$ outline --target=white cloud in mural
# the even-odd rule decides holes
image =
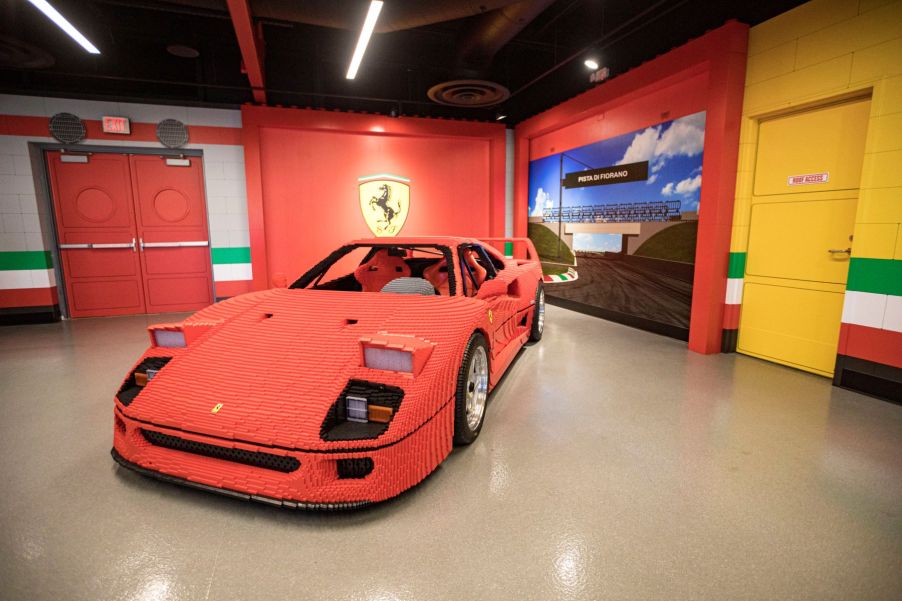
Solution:
[[[697,175],[694,177],[682,180],[676,185],[675,190],[677,194],[688,195],[698,191],[702,182],[702,175]]]
[[[656,147],[656,156],[694,156],[702,153],[704,141],[704,124],[700,127],[694,124],[676,120],[661,136]]]
[[[650,175],[647,181],[647,185],[653,184],[658,178],[658,176],[656,173],[652,173],[654,174]]]
[[[616,164],[624,164],[649,160],[651,172],[656,173],[663,167],[669,158],[676,156],[694,156],[703,152],[704,138],[705,113],[701,112],[674,120],[669,128],[663,131],[661,126],[647,128],[634,136],[622,159]]]
[[[635,135],[630,145],[627,149],[623,158],[616,164],[624,164],[651,160],[654,156],[660,133],[660,127],[650,127]]]
[[[582,251],[601,252],[620,252],[622,247],[622,236],[615,234],[573,233],[573,246],[574,250]]]
[[[677,183],[669,182],[662,188],[661,193],[666,196],[671,196],[675,194],[687,196],[699,190],[702,182],[702,177],[700,174],[693,177],[684,179]]]
[[[549,209],[553,208],[553,202],[549,193],[545,192],[543,188],[540,187],[537,192],[533,211],[531,216],[536,217],[543,217],[543,209]]]

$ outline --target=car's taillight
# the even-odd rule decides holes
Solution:
[[[411,351],[391,349],[382,347],[364,346],[364,363],[366,367],[374,369],[412,373],[413,369],[413,355]]]

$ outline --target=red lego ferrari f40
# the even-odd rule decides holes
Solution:
[[[487,397],[525,342],[542,338],[545,308],[541,266],[529,239],[475,239],[430,237],[358,240],[333,252],[290,286],[241,295],[210,306],[179,323],[150,326],[151,345],[126,377],[115,399],[113,458],[121,465],[156,478],[230,495],[293,508],[326,509],[352,508],[387,499],[417,484],[443,461],[454,445],[474,442],[483,425]],[[524,258],[508,258],[492,245],[505,242]]]

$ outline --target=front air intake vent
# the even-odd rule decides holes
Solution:
[[[144,438],[153,445],[180,451],[272,470],[287,473],[295,471],[300,468],[300,461],[293,457],[220,446],[198,442],[150,430],[141,429]]]
[[[360,479],[364,478],[372,472],[374,465],[372,458],[368,457],[363,457],[359,458],[355,458],[341,459],[337,460],[337,473],[339,479]]]
[[[173,119],[166,119],[158,123],[156,133],[160,143],[169,148],[179,148],[188,143],[189,136],[187,127],[180,121]]]
[[[76,115],[69,113],[57,113],[50,118],[49,125],[49,129],[52,136],[61,143],[68,144],[74,144],[79,142],[85,138],[86,134],[86,129],[83,123]]]

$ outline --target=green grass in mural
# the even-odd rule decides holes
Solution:
[[[560,242],[560,256],[558,256],[559,237],[548,228],[540,224],[534,223],[528,223],[528,236],[533,242],[540,257],[544,259],[562,263],[567,263],[572,265],[574,262],[574,256],[571,250],[566,243]]]
[[[655,234],[649,238],[636,250],[635,255],[658,259],[688,263],[694,263],[697,237],[698,221],[686,221],[667,228]]]

